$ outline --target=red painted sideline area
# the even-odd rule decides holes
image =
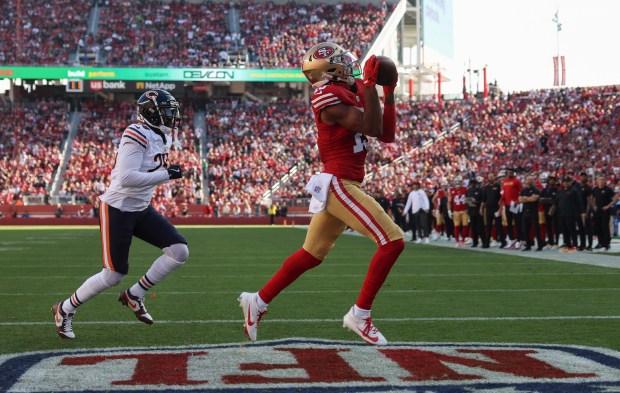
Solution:
[[[55,217],[56,206],[50,205],[29,205],[25,206],[7,205],[0,205],[0,211],[3,216],[0,220],[0,225],[98,225],[98,218],[92,218],[91,205],[63,205],[62,217]],[[270,221],[269,216],[255,217],[203,217],[202,213],[204,205],[192,205],[189,211],[189,217],[181,217],[169,218],[174,225],[269,225]],[[304,215],[296,216],[296,211],[287,217],[276,217],[275,221],[276,225],[308,225],[312,217]],[[23,218],[24,213],[28,214],[30,218]]]

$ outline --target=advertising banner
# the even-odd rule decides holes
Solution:
[[[246,69],[224,68],[101,68],[79,67],[38,67],[0,66],[0,78],[43,79],[57,80],[62,79],[104,81],[155,81],[160,82],[164,81],[241,82],[294,82],[307,81],[300,69]]]

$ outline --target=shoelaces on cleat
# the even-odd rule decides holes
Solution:
[[[371,319],[370,317],[365,320],[365,327],[363,331],[364,334],[366,335],[370,335],[371,331],[373,333],[377,333],[377,329],[374,326],[372,322],[372,317]]]
[[[63,317],[63,331],[66,332],[71,332],[72,330],[72,320],[73,314],[67,314],[66,317]]]
[[[259,310],[257,319],[255,323],[258,324],[262,318],[265,313],[266,315],[267,311],[260,311]]]

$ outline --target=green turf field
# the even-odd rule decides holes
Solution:
[[[86,278],[99,271],[101,264],[98,229],[0,229],[0,327],[0,354],[47,349],[205,344],[244,341],[241,310],[236,299],[240,291],[257,291],[291,252],[299,248],[305,236],[305,230],[290,228],[222,228],[180,228],[190,244],[190,258],[186,264],[153,289],[145,304],[157,322],[151,327],[138,322],[130,311],[117,301],[118,292],[134,283],[161,252],[136,239],[131,254],[130,273],[123,283],[82,306],[74,319],[75,340],[62,340],[56,335],[50,309],[53,303],[70,295]],[[463,250],[408,244],[372,308],[375,322],[389,341],[414,342],[486,342],[579,344],[620,350],[620,270],[586,265],[532,259]],[[342,317],[355,300],[375,245],[368,240],[357,236],[343,236],[321,266],[307,273],[272,302],[259,330],[259,340],[293,337],[321,338],[357,341],[357,336],[342,328]]]

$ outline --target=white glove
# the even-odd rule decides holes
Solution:
[[[448,215],[451,220],[453,217],[453,213],[450,209],[448,212]]]

